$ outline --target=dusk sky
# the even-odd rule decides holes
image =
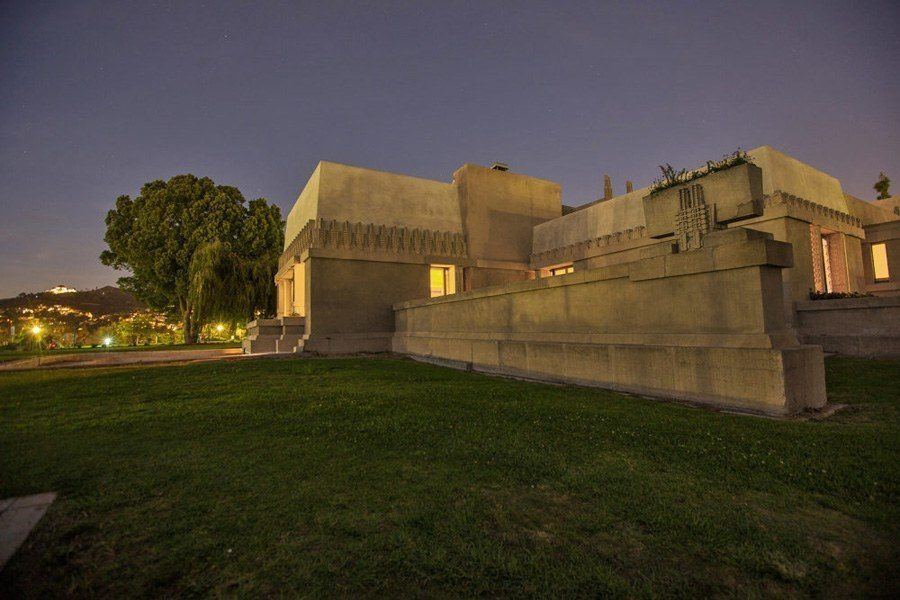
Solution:
[[[259,2],[46,2],[3,1],[0,10],[0,298],[63,283],[84,289],[114,283],[119,274],[99,263],[106,214],[119,194],[135,194],[143,182],[189,172],[239,187],[247,198],[266,197],[287,212],[318,160],[324,159],[447,181],[460,164],[505,161],[516,171],[562,183],[565,203],[577,205],[602,196],[602,175],[609,172],[619,194],[626,179],[648,185],[662,162],[688,167],[736,149],[769,144],[841,179],[847,192],[870,200],[879,170],[893,178],[895,195],[900,188],[900,2],[568,2]]]

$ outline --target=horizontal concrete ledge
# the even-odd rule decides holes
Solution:
[[[648,332],[642,333],[585,333],[557,332],[418,332],[397,331],[393,334],[395,338],[454,340],[477,341],[507,341],[596,345],[610,345],[664,347],[723,348],[750,348],[767,349],[790,348],[799,345],[794,331],[786,330],[778,333],[767,334],[667,333]]]
[[[900,307],[900,296],[875,296],[873,297],[847,298],[802,301],[796,303],[796,311],[804,311],[842,310],[853,309],[886,308]]]
[[[793,266],[791,244],[772,240],[771,234],[744,229],[715,231],[704,238],[704,247],[699,250],[675,254],[658,254],[655,250],[640,260],[575,272],[570,274],[492,286],[435,298],[424,298],[405,301],[393,305],[394,310],[400,310],[525,292],[542,289],[575,285],[621,278],[637,281],[684,276],[717,271],[764,266],[779,268]]]
[[[280,326],[281,324],[280,320],[276,318],[260,318],[248,322],[245,327],[248,329],[255,327],[269,327]]]
[[[394,304],[392,309],[396,310],[447,303],[458,302],[478,298],[507,295],[539,289],[559,287],[581,283],[628,277],[628,264],[622,264],[584,271],[576,272],[571,274],[496,285],[463,292],[432,298],[424,298],[405,301]]]
[[[294,262],[304,262],[311,257],[327,258],[371,262],[405,263],[412,264],[453,264],[461,267],[470,266],[476,266],[476,260],[465,257],[446,255],[430,255],[408,254],[394,251],[377,249],[371,251],[359,249],[333,248],[311,248],[294,257]]]
[[[392,351],[424,360],[445,361],[450,366],[545,381],[585,385],[776,415],[794,414],[806,408],[819,408],[825,404],[824,367],[822,351],[819,346],[799,345],[783,349],[590,344],[538,341],[501,341],[395,336]]]
[[[387,352],[391,350],[393,332],[365,332],[361,333],[336,333],[316,334],[303,337],[303,352],[330,354],[348,354],[358,352]]]
[[[684,402],[709,408],[770,417],[786,417],[794,415],[798,412],[785,405],[780,406],[697,392],[687,392],[636,384],[624,384],[611,381],[588,379],[543,373],[500,366],[493,366],[426,355],[406,354],[411,358],[417,361],[455,369],[514,378],[541,383],[574,385],[642,396],[662,400]]]
[[[804,343],[819,345],[826,352],[863,358],[882,358],[893,359],[900,358],[900,333],[893,335],[851,335],[817,334],[803,335]]]

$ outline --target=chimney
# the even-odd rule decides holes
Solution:
[[[612,186],[611,179],[609,175],[604,175],[604,200],[610,200],[613,196],[613,191]]]
[[[633,183],[630,181],[626,181],[626,193],[631,193],[633,190]]]
[[[499,162],[494,162],[491,167],[492,170],[495,170],[504,172],[509,171],[509,166],[507,163]]]

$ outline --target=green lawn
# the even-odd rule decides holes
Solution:
[[[71,354],[91,352],[153,351],[169,351],[226,348],[233,348],[240,347],[240,342],[212,342],[192,345],[178,344],[171,344],[128,346],[118,346],[94,348],[90,347],[74,348],[61,348],[41,351],[35,350],[6,350],[0,349],[0,362],[14,361],[41,355],[48,355]]]
[[[900,462],[900,363],[831,358],[827,362],[830,399],[851,407],[826,421],[782,421],[724,414],[596,390],[505,380],[401,360],[355,359],[251,360],[154,367],[7,373],[0,375],[0,498],[56,490],[61,495],[22,549],[0,574],[0,594],[16,597],[226,595],[388,596],[707,595],[729,596],[808,595],[839,597],[897,593]]]

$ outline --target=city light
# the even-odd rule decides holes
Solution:
[[[31,332],[35,335],[39,335],[41,332],[42,331],[40,326],[34,325],[36,326],[32,327]]]
[[[218,324],[215,329],[216,329],[217,332],[220,333],[224,330],[224,326],[222,324]]]
[[[103,344],[108,347],[111,345],[112,341],[113,340],[109,337],[105,337],[103,341]]]

